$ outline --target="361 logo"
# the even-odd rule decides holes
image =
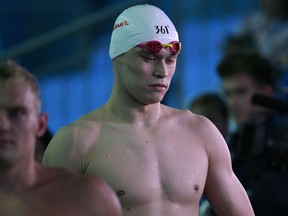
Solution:
[[[159,33],[164,34],[169,34],[169,25],[165,25],[167,26],[155,26],[156,30],[156,34],[161,34]]]

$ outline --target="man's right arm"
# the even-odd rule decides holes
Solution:
[[[48,145],[46,150],[44,154],[42,163],[51,167],[58,167],[67,169],[72,170],[77,170],[79,165],[79,163],[78,165],[79,159],[80,151],[76,151],[80,148],[73,144],[76,143],[80,141],[81,140],[75,141],[75,133],[77,133],[77,127],[71,126],[73,125],[69,125],[62,128],[57,132]]]

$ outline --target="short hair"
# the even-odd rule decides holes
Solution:
[[[202,94],[197,97],[192,101],[191,102],[188,108],[190,109],[188,110],[193,110],[194,107],[200,105],[204,105],[202,106],[207,107],[211,108],[211,112],[213,110],[218,110],[222,117],[228,121],[229,115],[228,109],[225,102],[218,93],[208,92],[203,94]]]
[[[240,52],[235,52],[226,54],[217,66],[217,72],[220,78],[224,79],[236,75],[243,73],[250,75],[254,81],[257,85],[262,86],[268,84],[274,87],[276,80],[275,72],[274,68],[272,64],[269,60],[262,56],[258,53],[254,52],[238,51]]]
[[[39,111],[40,109],[40,102],[41,104],[40,97],[40,92],[38,83],[36,79],[33,75],[32,73],[31,73],[26,69],[18,64],[13,60],[9,59],[0,63],[0,81],[7,82],[7,81],[12,80],[22,81],[26,83],[30,86],[32,90],[39,102]]]

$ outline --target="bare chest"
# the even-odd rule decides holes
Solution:
[[[123,207],[128,208],[139,205],[147,205],[152,202],[160,202],[186,204],[198,204],[203,191],[207,172],[208,162],[206,154],[201,144],[196,136],[179,131],[167,131],[161,130],[150,132],[144,132],[129,130],[120,131],[116,130],[100,135],[91,151],[85,157],[82,167],[85,166],[86,173],[100,176],[112,187],[119,197]]]

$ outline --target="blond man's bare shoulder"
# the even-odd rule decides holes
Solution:
[[[95,215],[116,216],[121,215],[121,207],[118,199],[116,195],[106,182],[96,176],[90,176],[81,174],[73,171],[69,171],[65,169],[48,167],[35,162],[35,169],[36,177],[34,183],[28,188],[23,190],[19,193],[13,193],[13,197],[8,194],[5,198],[5,206],[0,204],[0,214],[5,213],[4,215],[20,215],[19,212],[22,211],[21,215],[44,215],[42,216],[51,215],[59,216],[57,215],[83,215],[90,216]],[[15,208],[15,202],[17,205],[18,214],[14,214],[13,207]]]

